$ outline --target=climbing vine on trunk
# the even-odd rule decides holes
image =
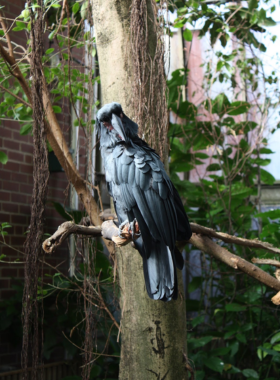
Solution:
[[[27,2],[31,12],[31,53],[30,57],[32,84],[33,126],[33,143],[34,147],[33,156],[33,190],[31,208],[31,216],[30,225],[25,245],[26,262],[25,263],[25,283],[23,295],[23,306],[22,310],[23,330],[22,366],[25,370],[25,374],[24,379],[28,378],[27,368],[29,364],[29,354],[32,350],[32,379],[35,380],[39,379],[38,366],[40,356],[39,319],[39,311],[37,298],[38,280],[40,264],[39,258],[42,257],[43,215],[47,194],[49,174],[48,163],[48,152],[46,144],[46,135],[44,119],[44,112],[42,90],[42,77],[43,33],[43,0],[38,0],[39,7],[36,13],[36,19],[31,7],[32,1]]]
[[[164,6],[163,1],[159,1],[159,6],[152,2],[139,0],[133,0],[131,7],[131,18],[130,22],[131,38],[131,45],[133,65],[133,84],[132,99],[136,121],[139,125],[139,136],[144,138],[159,154],[164,161],[168,154],[168,144],[167,140],[168,122],[168,116],[166,98],[166,82],[164,66],[164,57],[165,49],[163,37],[164,31]],[[152,32],[155,38],[150,37]]]

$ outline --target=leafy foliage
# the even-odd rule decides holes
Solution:
[[[80,354],[84,346],[84,337],[86,333],[83,287],[84,277],[89,268],[81,264],[80,269],[75,277],[69,278],[58,271],[53,275],[44,274],[44,278],[50,280],[43,284],[40,279],[41,285],[38,289],[38,299],[41,303],[40,312],[43,312],[43,325],[44,335],[43,356],[45,360],[55,359],[62,354],[81,364]],[[119,346],[116,342],[117,329],[113,327],[106,316],[97,305],[92,305],[92,311],[93,315],[95,342],[94,352],[99,353],[92,356],[95,361],[91,369],[90,379],[102,379],[106,376],[116,380],[118,375]],[[15,291],[15,295],[6,300],[0,302],[0,330],[9,333],[9,342],[16,347],[21,344],[22,334],[21,314],[17,311],[21,308],[23,289],[23,284],[17,280],[12,287]],[[96,293],[100,290],[109,306],[110,311],[118,318],[118,314],[114,301],[114,286],[111,275],[112,270],[108,260],[101,251],[97,249],[95,259],[91,261],[95,273],[100,273],[98,290],[96,279],[92,279],[92,284],[96,289]],[[108,337],[108,329],[110,325],[110,331]],[[82,379],[78,375],[76,379]]]
[[[260,76],[263,68],[257,53],[265,51],[265,46],[257,40],[258,34],[266,32],[265,27],[275,24],[256,1],[248,1],[248,8],[240,4],[210,6],[205,3],[190,0],[183,3],[176,2],[178,18],[173,26],[184,29],[183,36],[186,41],[191,41],[191,33],[186,27],[199,21],[202,26],[199,37],[209,37],[212,48],[203,66],[205,76],[202,84],[202,90],[205,96],[201,103],[191,102],[194,94],[184,101],[182,86],[188,83],[189,69],[177,69],[168,81],[169,99],[168,105],[175,115],[173,119],[180,118],[182,123],[170,123],[169,135],[171,150],[170,172],[172,180],[185,202],[185,207],[191,221],[225,232],[252,239],[259,238],[278,246],[280,242],[280,210],[262,212],[259,198],[260,184],[272,186],[276,179],[264,168],[270,163],[269,156],[274,153],[267,147],[267,141],[262,132],[265,124],[264,115],[273,106],[278,105],[265,93],[265,101],[258,93],[258,86],[269,78]],[[188,356],[196,371],[196,379],[279,379],[279,354],[278,309],[272,306],[270,299],[273,293],[270,289],[214,260],[206,254],[199,253],[186,246],[187,260],[190,264],[188,290],[186,305],[190,325],[188,336]],[[248,260],[254,256],[272,258],[271,254],[251,251],[245,248],[222,243],[228,250]],[[241,85],[246,82],[247,88],[255,92],[254,105],[246,100],[240,100],[240,96],[244,91]],[[252,119],[248,115],[256,103],[259,117]],[[263,269],[273,275],[273,268],[262,265]],[[254,58],[248,58],[247,50],[254,52]],[[211,90],[216,83],[215,92]]]
[[[93,59],[96,53],[95,45],[95,39],[89,30],[85,32],[81,29],[82,14],[82,10],[85,8],[86,2],[85,1],[80,9],[79,3],[74,3],[71,8],[70,18],[66,17],[61,20],[60,30],[58,28],[57,19],[61,15],[61,5],[56,1],[49,0],[45,2],[46,11],[48,14],[49,23],[55,25],[55,29],[47,31],[50,42],[53,47],[46,49],[43,57],[42,64],[46,82],[52,95],[52,101],[54,112],[59,114],[62,113],[62,99],[69,99],[73,107],[76,116],[75,125],[86,129],[91,133],[95,122],[91,116],[92,110],[99,104],[98,100],[94,102],[89,96],[89,92],[94,83],[99,82],[99,77],[94,74],[94,67],[85,67],[84,63],[78,59],[85,49]],[[24,135],[32,133],[32,108],[25,105],[28,100],[21,87],[18,81],[14,80],[2,58],[0,58],[0,67],[1,85],[8,90],[1,95],[0,112],[0,119],[17,121],[21,124],[20,134]],[[30,9],[26,6],[19,16],[22,21],[16,20],[13,32],[30,31]],[[25,78],[29,85],[31,84],[30,71],[29,63],[25,63],[25,59],[28,55],[30,49],[28,45],[27,48],[22,47],[23,53],[18,65]],[[6,159],[4,153],[0,152],[0,162],[6,163]],[[69,28],[69,38],[65,31]],[[27,45],[31,41],[27,40]],[[80,48],[80,53],[76,53]],[[19,99],[23,99],[22,103]]]

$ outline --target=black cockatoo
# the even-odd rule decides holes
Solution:
[[[167,301],[178,298],[176,267],[182,269],[184,262],[181,254],[175,246],[176,241],[189,240],[192,234],[187,216],[177,191],[169,178],[159,157],[154,150],[138,137],[138,125],[125,115],[120,104],[113,102],[102,107],[97,114],[96,126],[100,139],[100,147],[104,165],[107,185],[110,196],[113,198],[115,210],[120,224],[130,223],[133,231],[136,222],[142,236],[135,241],[135,245],[142,257],[146,287],[149,297],[153,299]]]

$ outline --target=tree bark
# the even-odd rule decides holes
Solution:
[[[138,252],[129,246],[117,250],[117,257],[119,281],[121,290],[120,304],[121,308],[121,355],[119,380],[149,380],[162,379],[169,380],[174,379],[179,380],[187,379],[186,367],[184,361],[186,338],[186,315],[181,272],[178,272],[179,282],[179,300],[166,303],[150,300],[145,290],[142,260]],[[102,104],[115,101],[121,104],[125,113],[130,117],[134,114],[131,101],[132,97],[133,77],[130,35],[130,7],[133,0],[92,0],[93,14],[101,82]],[[151,27],[150,36],[156,44],[156,36]],[[149,10],[153,9],[151,0],[147,0]],[[148,14],[149,20],[154,17]]]

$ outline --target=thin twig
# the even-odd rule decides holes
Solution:
[[[64,332],[62,332],[62,333],[67,340],[77,348],[84,352],[88,352],[89,353],[88,351],[85,350],[81,347],[77,345],[72,341],[68,338]],[[116,355],[102,354],[104,353],[89,352],[91,353],[95,355],[110,357],[118,357],[118,358],[121,356]]]
[[[82,320],[71,329],[70,334],[70,338],[71,338],[73,333],[76,328],[77,327],[87,319],[85,318]]]
[[[101,272],[101,270],[98,277],[97,287],[98,285],[98,292],[102,305],[102,306],[106,311],[109,315],[112,320],[117,328],[119,329],[119,332],[121,332],[120,326],[119,325],[107,307],[104,301],[102,294],[100,290],[99,279]]]
[[[28,107],[32,107],[31,104],[30,104],[21,98],[17,95],[12,92],[0,84],[0,88],[14,97],[22,103]]]
[[[57,31],[55,32],[54,37],[56,37],[56,36],[59,31],[61,27],[65,11],[66,6],[67,4],[67,0],[64,0],[63,3],[61,14],[61,15]]]
[[[0,10],[0,22],[2,26],[2,28],[5,34],[4,37],[6,37],[7,43],[9,50],[9,54],[13,59],[14,57],[13,49],[9,34],[7,29],[6,24],[3,18],[2,13]]]
[[[98,196],[100,203],[101,211],[104,212],[104,211],[101,195],[100,190],[98,185],[94,186],[94,185],[87,181],[87,184],[92,188],[96,190],[97,190]]]
[[[252,258],[251,262],[252,261],[255,264],[264,264],[262,265],[266,264],[271,265],[278,267],[280,267],[280,262],[278,260],[268,259],[264,259]]]

